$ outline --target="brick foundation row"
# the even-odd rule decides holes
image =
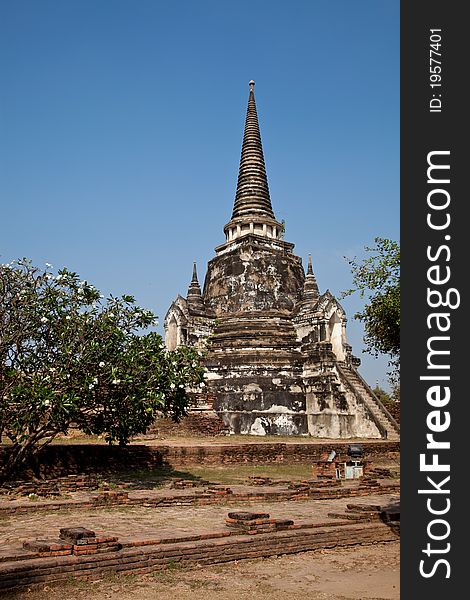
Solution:
[[[187,465],[272,464],[310,464],[315,461],[321,460],[322,456],[334,450],[338,456],[347,457],[349,441],[336,441],[325,443],[258,443],[230,444],[195,446],[159,446],[131,445],[124,447],[92,444],[82,445],[46,445],[37,456],[33,458],[23,474],[30,478],[32,474],[38,477],[50,479],[78,473],[113,473],[157,469],[163,466],[178,467]],[[400,451],[400,442],[380,441],[363,441],[362,445],[364,450],[364,460],[373,461],[380,457],[397,458]],[[0,448],[0,464],[6,460],[11,448],[3,444]]]
[[[44,511],[71,510],[96,508],[101,507],[115,507],[125,505],[153,507],[198,506],[230,502],[263,502],[290,501],[320,499],[330,499],[366,496],[372,494],[379,494],[398,493],[400,488],[398,483],[388,484],[369,483],[365,482],[357,487],[348,488],[335,485],[322,487],[313,487],[305,486],[297,490],[261,491],[241,493],[233,493],[230,488],[216,489],[210,489],[183,495],[168,495],[151,497],[129,498],[127,491],[113,491],[91,494],[89,500],[83,500],[56,502],[40,504],[31,503],[13,506],[6,503],[0,507],[0,515],[4,515]]]
[[[95,579],[107,574],[123,573],[128,574],[144,574],[164,569],[169,565],[200,565],[315,550],[360,544],[367,544],[397,540],[397,534],[393,529],[382,523],[362,523],[358,525],[345,525],[336,528],[324,527],[267,533],[261,533],[251,536],[232,536],[224,538],[150,546],[142,546],[122,549],[117,551],[92,554],[60,556],[12,562],[0,563],[0,590],[10,590],[47,583],[62,581],[72,577],[82,579]]]
[[[10,495],[10,494],[26,496],[32,494],[45,497],[56,496],[66,493],[91,490],[96,489],[100,486],[101,478],[96,475],[69,475],[62,477],[49,479],[42,481],[11,481],[3,484],[0,488],[0,493]]]

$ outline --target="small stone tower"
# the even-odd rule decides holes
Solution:
[[[254,81],[249,82],[250,87],[237,187],[231,220],[224,226],[225,242],[215,249],[216,256],[209,262],[202,293],[197,277],[196,264],[186,298],[178,296],[169,309],[164,322],[166,347],[171,350],[180,345],[190,345],[208,349],[205,359],[208,389],[214,400],[213,407],[232,432],[251,434],[308,435],[325,438],[398,438],[399,427],[356,370],[360,361],[354,357],[346,340],[346,318],[343,308],[328,290],[320,294],[309,255],[306,275],[300,258],[293,253],[294,245],[283,240],[284,226],[276,219],[271,203],[254,94]]]

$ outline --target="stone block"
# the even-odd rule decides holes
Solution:
[[[95,532],[89,529],[82,527],[72,527],[68,528],[61,528],[59,537],[62,540],[68,541],[76,544],[78,540],[89,538],[95,538]]]
[[[55,539],[45,540],[35,539],[37,540],[25,541],[23,543],[23,548],[35,552],[42,552],[40,553],[48,552],[63,551],[67,550],[71,552],[72,548],[72,544],[68,543],[61,539]]]
[[[379,512],[381,511],[381,507],[380,505],[372,504],[347,504],[347,509],[351,511],[360,512]]]
[[[248,512],[244,511],[238,512],[232,512],[228,513],[229,519],[244,521],[251,521],[257,519],[266,519],[271,517],[268,513],[256,512]]]

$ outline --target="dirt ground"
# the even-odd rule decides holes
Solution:
[[[39,590],[6,594],[4,600],[102,600],[114,598],[121,600],[249,600],[284,600],[288,598],[294,600],[398,600],[400,596],[399,589],[399,542],[387,543],[319,551],[261,559],[241,561],[190,569],[175,568],[144,576],[108,577],[95,582],[71,581],[66,584],[50,584]]]

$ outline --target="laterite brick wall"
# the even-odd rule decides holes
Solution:
[[[321,459],[332,450],[346,459],[349,442],[332,442],[323,443],[288,443],[224,444],[209,446],[159,446],[133,445],[124,447],[93,444],[81,445],[52,445],[45,447],[37,457],[29,464],[26,476],[33,474],[38,477],[52,478],[81,473],[99,473],[147,470],[153,469],[166,465],[173,467],[188,465],[254,464],[293,464],[297,463],[310,464]],[[400,450],[399,442],[384,442],[363,442],[364,459],[372,462],[382,457],[397,458]],[[9,450],[8,446],[0,446],[0,462],[4,459]]]

